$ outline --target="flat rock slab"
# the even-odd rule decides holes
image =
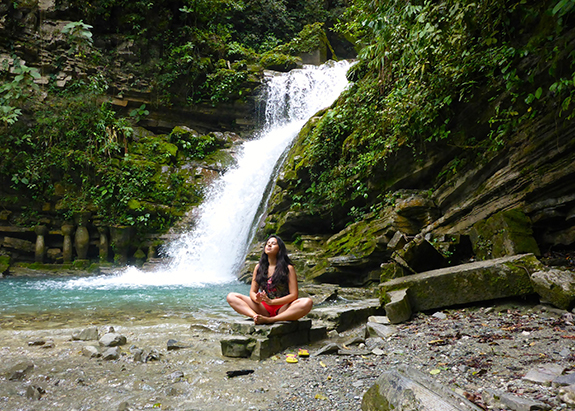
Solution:
[[[448,388],[437,383],[430,377],[406,365],[401,365],[395,369],[390,370],[380,375],[373,386],[364,395],[362,403],[362,411],[412,410],[425,411],[480,411],[481,409],[463,397]]]
[[[314,308],[307,316],[313,319],[317,319],[332,324],[332,328],[340,332],[344,331],[360,323],[364,323],[370,317],[381,313],[381,302],[377,299],[366,299],[366,300],[350,302],[345,304],[338,304],[330,306]]]
[[[543,364],[535,368],[530,369],[527,373],[523,378],[524,380],[540,384],[549,386],[553,380],[562,375],[566,368],[557,364]]]
[[[381,298],[384,302],[389,303],[388,292],[406,289],[411,307],[414,312],[447,307],[455,305],[530,294],[535,293],[530,277],[531,273],[542,270],[543,266],[532,253],[466,264],[402,277],[388,281],[380,285],[380,292]]]

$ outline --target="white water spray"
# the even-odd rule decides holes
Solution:
[[[102,286],[112,285],[133,287],[144,285],[187,285],[198,286],[204,284],[223,283],[235,280],[235,275],[246,254],[249,244],[253,237],[253,223],[260,217],[256,215],[265,193],[266,188],[282,155],[309,118],[318,111],[332,104],[347,85],[346,72],[350,66],[349,62],[331,62],[319,67],[309,66],[283,74],[269,77],[267,82],[266,125],[258,137],[243,144],[235,167],[229,170],[213,185],[200,209],[199,220],[193,230],[170,245],[168,252],[173,262],[163,272],[143,272],[134,268],[127,269],[118,276],[88,280],[100,282]]]

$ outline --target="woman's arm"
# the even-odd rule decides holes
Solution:
[[[271,299],[265,295],[263,297],[263,301],[270,305],[282,305],[290,303],[298,298],[298,286],[297,277],[294,266],[289,265],[288,284],[289,290],[289,294],[285,296],[279,298]]]
[[[251,300],[255,302],[256,303],[261,303],[262,299],[260,294],[259,293],[259,285],[256,280],[257,272],[259,267],[258,263],[255,268],[253,273],[250,291],[249,295]]]

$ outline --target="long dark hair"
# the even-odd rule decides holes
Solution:
[[[277,235],[272,235],[266,240],[266,244],[272,237],[276,239],[279,248],[275,270],[271,278],[271,284],[269,288],[273,289],[276,285],[284,282],[287,283],[289,274],[289,265],[293,265],[293,264],[288,255],[286,245]],[[265,252],[265,246],[259,261],[259,265],[256,276],[256,281],[259,285],[261,289],[267,290],[268,273],[269,263],[267,254]]]

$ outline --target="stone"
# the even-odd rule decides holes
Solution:
[[[167,342],[167,350],[169,351],[192,347],[189,345],[187,345],[178,341],[173,339],[169,339]]]
[[[43,263],[46,252],[45,237],[48,233],[47,227],[43,225],[39,225],[35,227],[35,232],[37,236],[35,246],[35,261],[39,263]]]
[[[529,370],[523,378],[523,380],[547,386],[550,386],[552,381],[559,376],[565,371],[565,367],[557,364],[543,364]]]
[[[575,304],[575,272],[566,270],[551,269],[534,272],[531,276],[532,283],[535,290],[543,299],[557,307],[566,310],[570,309]]]
[[[552,380],[552,384],[554,387],[571,385],[575,385],[575,372],[571,372],[573,373],[558,376]]]
[[[309,331],[309,341],[311,342],[315,342],[328,338],[327,333],[327,327],[325,326],[312,326]]]
[[[45,391],[42,387],[35,385],[29,385],[26,390],[25,396],[27,399],[40,400]]]
[[[168,375],[168,379],[172,380],[173,381],[178,381],[185,377],[184,372],[180,371],[176,371]]]
[[[368,322],[386,325],[392,324],[391,323],[388,318],[389,317],[383,316],[372,316],[368,317]]]
[[[102,354],[102,359],[107,360],[115,360],[119,359],[121,352],[120,348],[116,346],[115,346],[105,350]]]
[[[50,349],[55,347],[55,344],[53,340],[49,339],[47,340],[46,340],[45,344],[41,345],[40,348],[45,349]]]
[[[390,336],[395,334],[397,330],[394,326],[390,326],[382,324],[367,322],[367,332],[369,337],[378,336],[376,337],[386,338]]]
[[[6,236],[3,242],[3,247],[10,248],[28,253],[35,253],[35,244],[30,241],[20,239]]]
[[[445,313],[438,311],[433,314],[432,317],[443,320],[447,318],[447,315]]]
[[[90,358],[94,358],[101,357],[102,355],[99,350],[98,347],[92,345],[89,345],[82,347],[82,355]]]
[[[563,387],[559,390],[559,395],[558,395],[561,401],[562,401],[566,404],[572,407],[575,407],[575,385],[571,385]]]
[[[401,265],[405,264],[416,273],[442,268],[448,265],[444,256],[430,243],[422,237],[417,237],[401,249],[393,253],[392,257],[397,263]]]
[[[64,224],[61,228],[62,232],[64,236],[63,245],[63,259],[64,263],[68,263],[72,261],[73,252],[72,239],[72,235],[74,232],[74,227],[69,224]]]
[[[27,376],[34,370],[35,366],[32,362],[21,362],[10,368],[6,375],[9,381],[21,381]]]
[[[465,398],[448,388],[437,383],[428,376],[408,366],[403,364],[380,375],[373,386],[365,393],[362,403],[362,410],[368,411],[386,411],[394,409],[401,410],[436,411],[480,411],[480,408]]]
[[[41,338],[38,338],[28,341],[28,346],[41,346],[45,344],[46,343],[45,339]]]
[[[127,341],[126,337],[118,333],[108,333],[103,336],[99,339],[99,343],[101,346],[112,347],[123,345],[127,343]]]
[[[396,232],[392,238],[387,245],[388,249],[396,251],[402,249],[407,243],[408,242],[406,236],[402,232],[398,231],[397,231]]]
[[[531,225],[531,220],[519,209],[512,210],[502,211],[483,221],[478,222],[474,224],[470,231],[470,237],[475,255],[480,259],[485,259],[498,258],[506,256],[531,253],[540,257],[540,250],[533,236],[533,231]]]
[[[89,341],[98,340],[99,336],[98,330],[97,327],[90,327],[85,329],[84,329],[78,333],[74,333],[72,336],[72,340]]]
[[[519,397],[508,393],[493,390],[489,389],[485,389],[482,393],[482,399],[490,408],[501,409],[508,409],[514,411],[530,411],[547,410],[551,408],[549,405],[541,402]]]
[[[333,343],[328,343],[328,344],[319,349],[315,354],[316,355],[322,355],[336,353],[340,350],[341,347],[337,344]]]
[[[89,246],[90,236],[87,228],[84,225],[77,227],[74,242],[78,260],[79,259],[86,259],[88,251]]]
[[[407,276],[388,281],[380,285],[380,297],[385,304],[389,302],[388,292],[408,288],[407,294],[412,311],[416,312],[441,308],[455,305],[515,296],[524,296],[534,292],[529,273],[542,270],[543,266],[532,253],[460,265]]]
[[[225,338],[220,341],[222,354],[227,357],[241,358],[245,358],[250,357],[255,347],[256,341],[253,337],[239,336],[234,336],[232,337]]]
[[[402,290],[389,291],[386,296],[389,298],[390,302],[385,305],[386,316],[392,324],[397,324],[408,320],[411,318],[412,312],[411,308],[407,294],[407,289],[400,289]]]
[[[376,299],[366,299],[361,301],[347,303],[347,304],[315,308],[306,316],[312,319],[317,319],[332,324],[330,327],[338,332],[344,331],[366,321],[368,317],[380,313],[381,308],[380,302]]]
[[[338,355],[356,355],[360,356],[363,355],[363,356],[371,354],[371,351],[366,349],[356,348],[349,348],[345,349],[346,348],[338,350]]]

